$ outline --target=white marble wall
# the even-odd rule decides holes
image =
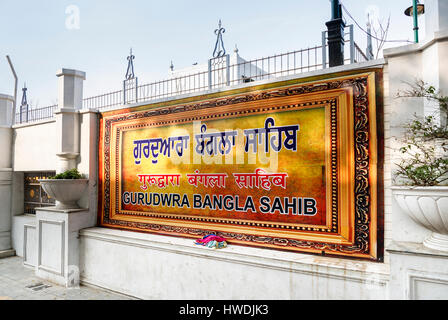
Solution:
[[[273,250],[234,246],[216,250],[196,246],[193,239],[187,239],[100,228],[89,228],[81,231],[80,258],[81,281],[144,299],[329,299],[388,299],[388,266],[384,264],[345,259],[331,258]]]
[[[55,171],[57,163],[56,150],[56,137],[55,133],[56,129],[55,119],[50,119],[50,120],[37,123],[33,123],[18,125],[14,126],[15,143],[14,144],[14,172],[39,171]]]

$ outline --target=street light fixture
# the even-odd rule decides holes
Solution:
[[[419,41],[419,36],[418,29],[419,31],[418,22],[418,17],[419,15],[423,15],[425,12],[425,7],[422,3],[421,5],[418,0],[413,0],[413,6],[412,6],[408,8],[404,12],[406,16],[413,17],[414,23],[414,32],[415,42],[418,43]]]

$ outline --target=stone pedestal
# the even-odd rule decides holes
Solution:
[[[336,19],[330,21],[326,23],[328,30],[328,39],[329,61],[329,66],[332,67],[344,65],[344,31],[345,25],[342,19]]]
[[[390,255],[390,299],[399,300],[397,299],[408,300],[444,300],[448,299],[448,252],[439,251],[430,249],[418,243],[404,242],[392,242],[387,249]]]
[[[69,287],[76,287],[79,283],[79,230],[91,226],[90,217],[88,209],[64,210],[58,210],[53,207],[45,208],[36,209],[37,260],[35,270],[37,276],[44,279]]]

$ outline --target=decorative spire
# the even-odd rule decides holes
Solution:
[[[235,46],[234,53],[238,54],[239,50],[237,46],[237,44],[235,44]]]
[[[135,57],[132,52],[132,47],[130,50],[130,54],[127,58],[128,62],[128,66],[127,71],[125,78],[126,80],[130,80],[135,78],[134,72],[134,68],[133,61],[135,58]]]
[[[23,92],[21,104],[21,106],[27,106],[28,104],[27,100],[27,96],[26,91],[27,93],[26,83],[24,83],[24,86],[22,90]]]
[[[222,34],[225,33],[225,29],[223,27],[222,29],[222,24],[221,20],[219,20],[218,29],[215,30],[215,34],[217,35],[217,38],[213,54],[213,58],[216,58],[224,56],[226,54],[226,50],[225,50],[223,41]]]
[[[171,59],[170,70],[173,71],[174,71],[174,67],[173,62]]]
[[[27,93],[26,83],[24,83],[24,87],[22,89],[23,93],[22,95],[22,99],[20,107],[20,113],[19,120],[21,124],[23,121],[28,121],[28,112],[29,108],[27,100],[27,96],[26,91]],[[24,119],[24,117],[26,117],[25,120]]]

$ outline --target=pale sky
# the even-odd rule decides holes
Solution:
[[[135,72],[140,84],[167,79],[171,59],[178,70],[196,63],[205,63],[212,55],[216,38],[214,31],[220,18],[225,29],[224,42],[227,52],[232,52],[236,44],[242,57],[248,60],[320,45],[322,31],[326,29],[325,22],[331,19],[330,0],[307,1],[303,0],[229,0],[225,1],[193,0],[188,1],[174,0],[157,1],[147,0],[1,0],[0,8],[0,93],[13,95],[14,83],[5,55],[10,55],[19,78],[18,100],[20,104],[22,84],[26,82],[28,89],[28,97],[32,107],[44,107],[56,103],[57,91],[56,71],[61,68],[77,69],[86,72],[88,78],[84,83],[84,98],[120,89],[126,72],[128,51],[132,47],[135,57]],[[367,12],[373,12],[385,21],[391,15],[389,40],[413,40],[412,19],[404,15],[404,10],[412,4],[412,0],[341,0],[355,19],[364,27],[367,20]],[[355,26],[355,40],[365,52],[366,35]],[[424,15],[420,20],[421,31],[420,36],[424,40]],[[408,44],[392,42],[385,47],[392,47]],[[79,25],[72,14],[79,9]],[[345,15],[348,24],[354,23]]]

